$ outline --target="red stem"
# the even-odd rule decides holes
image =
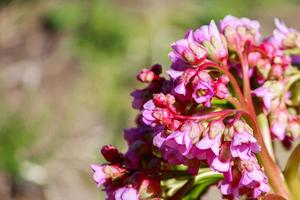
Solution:
[[[221,117],[236,113],[237,112],[238,112],[237,110],[233,109],[229,109],[225,110],[219,111],[209,113],[204,115],[194,116],[187,116],[179,115],[175,115],[175,118],[181,120],[206,120],[216,117]]]
[[[284,197],[288,199],[290,199],[290,195],[283,178],[281,170],[269,154],[264,142],[261,132],[256,119],[256,115],[252,115],[254,113],[244,112],[243,113],[254,130],[254,135],[261,147],[261,151],[258,155],[258,158],[260,162],[264,168],[264,170],[275,193],[279,194]]]
[[[235,78],[230,72],[227,67],[222,66],[216,63],[210,62],[201,65],[201,70],[210,67],[215,68],[222,72],[226,75],[227,75],[234,90],[235,91],[238,98],[242,105],[246,105],[247,104],[244,99],[245,99],[242,93],[238,83]]]

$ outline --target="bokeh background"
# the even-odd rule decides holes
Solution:
[[[278,17],[286,21],[288,25],[300,29],[300,0],[225,0],[106,0],[0,0],[0,200],[81,200],[104,199],[100,190],[96,189],[91,177],[90,163],[101,162],[99,148],[106,143],[114,144],[122,149],[126,149],[122,136],[122,129],[132,125],[135,113],[130,107],[131,103],[130,91],[137,87],[142,87],[135,80],[135,74],[140,69],[159,62],[166,67],[170,64],[167,54],[170,50],[170,43],[183,36],[186,29],[195,28],[214,19],[218,20],[228,14],[251,17],[261,21],[263,35],[274,29],[273,18]],[[282,152],[281,163],[283,165],[287,156]],[[213,199],[207,196],[202,199]],[[213,198],[219,199],[220,195]]]

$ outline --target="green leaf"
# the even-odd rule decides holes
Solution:
[[[169,200],[182,199],[187,200],[194,199],[198,199],[198,198],[203,192],[209,186],[215,183],[224,177],[223,176],[223,175],[219,173],[212,171],[209,168],[199,169],[198,175],[192,177],[188,180],[179,184],[176,184],[176,190],[173,190],[174,188],[169,189],[172,190],[172,195],[168,198]]]
[[[210,185],[214,184],[224,177],[223,176],[223,175],[212,171],[208,171],[206,170],[204,171],[195,177],[195,184],[193,188],[188,192],[186,194],[183,199],[184,200],[200,199],[199,198],[199,197]]]

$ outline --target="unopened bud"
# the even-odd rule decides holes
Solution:
[[[209,127],[209,135],[210,139],[214,139],[217,135],[222,134],[223,134],[224,130],[225,127],[223,122],[221,120],[218,120],[210,122]]]
[[[152,82],[155,76],[154,72],[150,70],[146,69],[144,69],[137,75],[137,79],[141,82],[144,83],[148,83]]]
[[[101,152],[103,156],[108,162],[113,163],[122,163],[124,159],[123,153],[122,155],[117,148],[111,145],[106,145],[102,147]]]

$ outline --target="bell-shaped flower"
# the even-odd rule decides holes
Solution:
[[[275,21],[276,28],[273,32],[272,36],[268,39],[270,42],[276,46],[281,49],[300,48],[300,33],[296,30],[292,28],[288,28],[285,24],[285,23],[276,18]]]
[[[240,120],[238,120],[234,122],[232,128],[231,126],[232,135],[232,139],[230,148],[232,156],[244,160],[249,160],[252,156],[253,153],[256,153],[260,151],[260,147],[257,141],[253,135],[253,131],[249,125],[244,122]]]
[[[140,200],[139,195],[137,190],[131,186],[125,186],[120,188],[115,191],[114,200]]]
[[[224,37],[219,31],[214,21],[212,20],[209,25],[206,25],[202,26],[196,30],[195,31],[190,37],[190,41],[192,39],[198,43],[202,44],[206,49],[209,57],[211,59],[218,62],[223,62],[228,56],[228,51],[226,42]]]
[[[270,123],[270,128],[273,135],[280,140],[282,140],[285,138],[286,134],[286,130],[288,126],[288,113],[286,109],[287,108],[279,107],[278,107],[270,113],[269,117]]]
[[[260,34],[259,30],[260,26],[258,22],[254,20],[251,20],[247,18],[240,18],[240,19],[230,15],[229,15],[219,22],[219,26],[221,30],[221,31],[225,36],[229,49],[233,50],[234,51],[243,51],[246,42],[254,43],[258,42],[260,38]]]

